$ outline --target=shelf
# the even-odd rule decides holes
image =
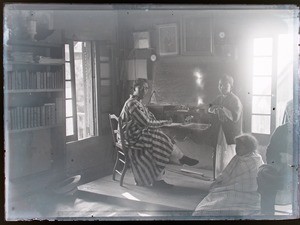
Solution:
[[[52,125],[50,126],[46,126],[38,127],[28,128],[13,130],[9,130],[9,133],[18,133],[32,131],[47,129],[49,129],[62,126],[63,125]]]
[[[57,48],[61,48],[62,46],[61,44],[57,44],[45,42],[35,41],[31,41],[15,40],[8,40],[6,44],[9,45],[20,46],[24,46],[41,47],[46,47],[51,48],[55,47]]]
[[[12,94],[27,93],[32,93],[32,92],[36,93],[51,92],[62,92],[65,90],[63,89],[22,89],[20,90],[7,90],[3,92],[5,93]]]
[[[4,62],[4,65],[20,65],[35,66],[61,66],[65,64],[65,62],[59,63],[34,63],[18,62],[14,62],[10,61],[8,62]]]

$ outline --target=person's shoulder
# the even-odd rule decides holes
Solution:
[[[139,101],[137,99],[133,98],[129,98],[126,102],[125,104],[129,107],[136,107],[139,103]]]
[[[235,94],[232,92],[231,91],[229,95],[231,95],[229,96],[236,100],[240,101],[239,97]]]
[[[232,92],[229,93],[231,94],[229,94],[232,100],[233,101],[241,105],[242,105],[240,100],[239,97]]]
[[[289,127],[289,124],[287,123],[280,125],[275,129],[275,132],[279,133],[283,132],[287,132]]]

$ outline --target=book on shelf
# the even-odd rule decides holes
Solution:
[[[41,89],[59,89],[63,88],[63,83],[62,72],[60,71],[51,72],[49,71],[43,71],[31,72],[27,70],[20,70],[16,71],[13,71],[9,72],[7,80],[7,89],[10,90],[17,90],[36,89],[40,90]]]
[[[54,103],[46,103],[43,105],[37,106],[19,107],[21,106],[10,108],[8,111],[8,126],[9,130],[15,130],[31,128],[56,125],[63,122],[63,98],[56,98]]]

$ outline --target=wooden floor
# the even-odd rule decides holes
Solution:
[[[118,181],[113,181],[110,175],[94,181],[77,186],[79,190],[72,196],[55,195],[52,193],[46,192],[42,190],[25,198],[10,202],[6,206],[6,215],[8,220],[30,220],[34,219],[41,220],[118,220],[123,219],[128,220],[140,218],[144,220],[156,218],[163,219],[176,219],[192,218],[189,217],[199,202],[206,196],[208,188],[211,182],[173,172],[175,168],[168,168],[164,180],[175,185],[170,189],[157,189],[135,186],[131,171],[127,172],[124,182],[124,187],[120,186]],[[291,205],[285,206],[276,206],[277,210],[283,211],[283,213],[275,213],[278,215],[288,215],[291,211]]]
[[[196,178],[173,172],[167,169],[163,179],[168,183],[173,185],[173,187],[169,189],[163,188],[141,187],[135,185],[131,171],[129,170],[126,174],[122,188],[117,181],[112,181],[111,175],[92,182],[79,186],[78,189],[83,192],[93,193],[98,195],[109,196],[122,200],[131,201],[132,206],[138,202],[147,204],[160,209],[162,208],[171,211],[187,211],[194,210],[197,205],[207,193],[211,181]]]
[[[58,219],[62,220],[87,219],[101,219],[124,218],[157,216],[166,218],[170,216],[189,216],[197,205],[205,196],[211,181],[202,180],[174,172],[177,166],[171,166],[164,176],[166,181],[174,185],[171,189],[139,187],[134,184],[134,180],[130,169],[126,174],[124,181],[124,187],[120,186],[118,181],[113,181],[111,175],[79,186],[75,196],[62,196],[41,192],[29,196],[25,199],[11,202],[5,207],[9,213],[8,220],[29,219],[35,218],[51,220]]]

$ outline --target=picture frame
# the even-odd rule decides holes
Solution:
[[[182,45],[181,43],[182,49],[182,55],[213,55],[213,30],[211,17],[210,13],[206,15],[198,16],[191,16],[183,17],[182,22]]]
[[[178,28],[176,23],[174,23],[170,24],[158,25],[158,52],[160,56],[166,56],[173,55],[177,55],[179,51],[178,48]]]

